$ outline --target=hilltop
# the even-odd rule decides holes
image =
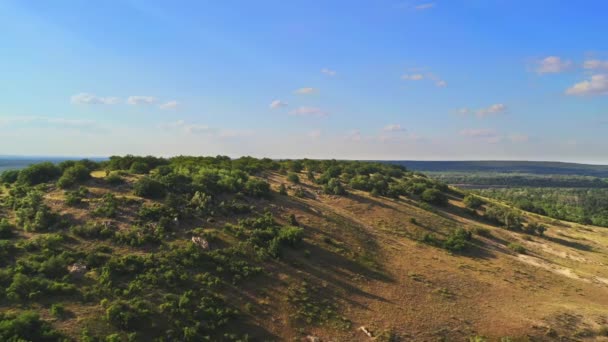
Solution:
[[[114,157],[105,162],[76,161],[36,164],[19,171],[3,172],[0,214],[0,340],[19,338],[36,341],[80,340],[85,341],[217,341],[312,340],[331,341],[458,341],[597,340],[608,334],[608,231],[604,228],[565,222],[521,211],[508,203],[475,195],[439,182],[403,167],[384,163],[304,160],[291,161],[245,158],[233,160],[226,157],[179,157],[168,159],[126,156]]]

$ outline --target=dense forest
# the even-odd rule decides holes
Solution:
[[[514,173],[474,172],[465,173],[459,172],[427,172],[428,175],[442,182],[449,184],[454,184],[462,187],[473,188],[500,187],[555,187],[578,188],[608,188],[608,183],[607,179],[590,176],[568,175],[545,175]]]
[[[526,211],[532,212],[558,219],[586,224],[592,224],[600,226],[608,227],[608,189],[602,189],[550,188],[506,188],[504,189],[485,189],[477,190],[481,195],[507,201]]]

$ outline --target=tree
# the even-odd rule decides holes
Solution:
[[[485,202],[480,198],[474,195],[470,194],[469,194],[464,197],[463,202],[467,208],[473,209],[477,209],[481,207]]]
[[[130,172],[136,174],[144,174],[148,173],[150,169],[149,165],[145,163],[140,161],[137,161],[132,163],[130,168],[129,171]]]
[[[50,162],[45,162],[43,163],[35,164],[28,167],[24,169],[19,172],[18,181],[20,183],[28,185],[36,185],[42,183],[48,182],[57,178],[61,175],[61,169],[52,163]]]
[[[156,180],[148,177],[143,177],[137,181],[134,185],[134,193],[138,196],[149,198],[156,199],[164,197],[166,193],[166,189],[164,185]]]
[[[424,190],[421,196],[421,198],[423,201],[437,205],[446,205],[448,202],[448,200],[444,193],[438,190],[433,188],[429,188],[429,189]]]
[[[69,167],[64,170],[63,175],[59,179],[57,185],[62,188],[67,188],[79,183],[83,182],[91,178],[90,174],[90,170],[81,164],[76,164],[73,166]]]
[[[300,182],[299,176],[294,172],[289,172],[287,176],[287,180],[295,184],[299,184]]]

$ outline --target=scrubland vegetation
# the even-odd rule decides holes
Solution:
[[[364,292],[399,284],[395,279],[410,271],[396,271],[393,267],[410,267],[405,259],[426,254],[444,258],[484,258],[488,246],[500,245],[510,257],[534,255],[527,241],[544,239],[549,226],[512,207],[457,190],[400,166],[365,162],[297,160],[276,161],[268,159],[213,157],[177,157],[169,159],[125,156],[98,163],[86,160],[36,164],[18,171],[5,171],[0,177],[0,341],[52,341],[71,340],[94,341],[239,341],[297,339],[313,333],[341,338],[364,339],[357,327],[363,316],[345,297],[373,298],[381,295]],[[407,280],[429,287],[429,308],[441,301],[454,301],[460,298],[458,290],[444,281],[416,274]],[[391,316],[382,315],[372,328],[379,339],[398,340],[404,331],[395,331]],[[400,254],[388,253],[385,244],[389,237],[411,245]],[[440,333],[421,330],[420,336],[463,336],[462,332]],[[376,287],[365,288],[372,281]]]

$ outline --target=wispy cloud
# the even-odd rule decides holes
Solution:
[[[272,101],[269,106],[272,109],[276,109],[287,106],[289,104],[287,103],[282,101],[277,99],[277,100]]]
[[[148,105],[153,104],[157,102],[156,98],[152,96],[129,96],[126,102],[130,105]]]
[[[549,56],[537,62],[536,71],[537,73],[541,74],[556,73],[560,73],[565,71],[569,69],[573,66],[572,62],[568,60],[563,60],[557,56]]]
[[[485,108],[479,109],[476,113],[478,117],[483,118],[490,116],[496,115],[507,112],[507,108],[506,104],[498,103]]]
[[[337,75],[337,72],[335,70],[327,69],[329,68],[325,68],[321,69],[321,72],[326,75],[331,76],[332,76],[332,77]]]
[[[584,69],[597,70],[608,70],[608,60],[599,60],[596,59],[592,60],[586,60],[583,65]]]
[[[91,105],[95,104],[110,105],[119,103],[120,99],[116,97],[103,97],[97,96],[93,94],[87,93],[81,93],[71,96],[71,104],[80,104]]]
[[[352,130],[345,136],[346,140],[356,142],[360,142],[362,139],[362,135],[360,131],[361,130]]]
[[[54,117],[34,116],[10,116],[6,117],[0,118],[0,127],[25,127],[29,128],[32,127],[43,128],[66,129],[71,129],[79,131],[85,130],[90,131],[98,131],[102,129],[96,121],[77,119],[71,119]]]
[[[317,92],[319,91],[315,88],[309,87],[305,87],[298,89],[293,93],[306,95],[308,94],[312,94]]]
[[[169,101],[160,105],[159,108],[163,110],[173,110],[178,108],[179,106],[179,102],[172,100],[173,101]]]
[[[383,129],[383,131],[388,132],[403,132],[406,130],[399,124],[387,124]]]
[[[161,129],[162,128],[169,130],[173,130],[177,129],[182,130],[187,133],[194,134],[209,134],[215,132],[207,125],[195,123],[189,123],[183,120],[178,120],[172,122],[166,123],[161,125]]]
[[[402,79],[407,80],[417,81],[422,80],[424,79],[424,75],[420,74],[405,74],[401,76]]]
[[[602,74],[593,75],[590,79],[575,84],[571,87],[567,89],[565,93],[568,95],[575,95],[579,96],[592,95],[608,95],[608,75]]]
[[[329,116],[327,112],[319,108],[315,107],[310,107],[302,106],[290,112],[291,115],[298,116],[319,117]]]
[[[419,10],[428,10],[436,7],[436,4],[434,3],[423,3],[414,6],[414,9]]]

